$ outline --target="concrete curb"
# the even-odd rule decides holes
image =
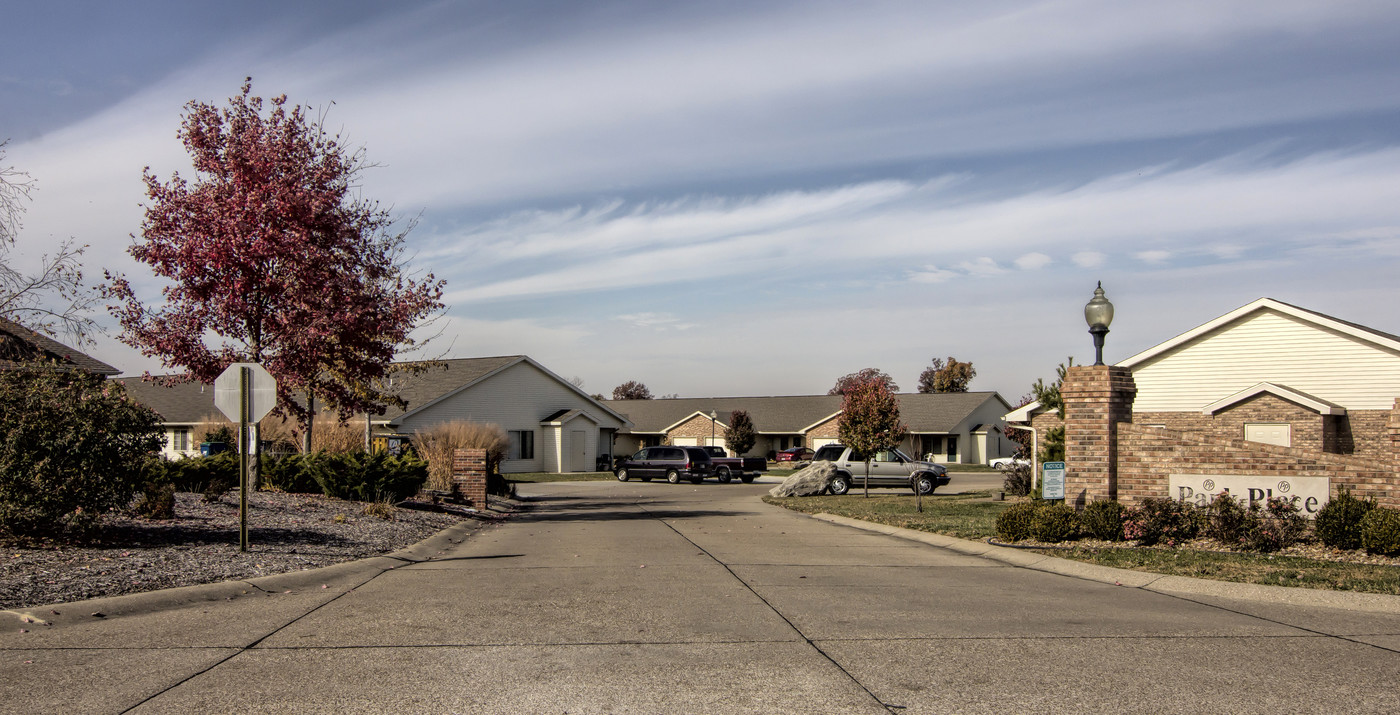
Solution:
[[[1181,597],[1206,596],[1310,607],[1323,607],[1370,613],[1400,614],[1400,596],[1240,583],[1157,574],[1107,567],[942,535],[890,526],[824,513],[809,515],[818,520],[923,543],[1024,568]]]
[[[386,555],[345,562],[318,568],[260,577],[181,587],[3,611],[0,618],[29,623],[58,625],[64,623],[91,622],[93,613],[103,613],[105,618],[138,615],[251,596],[279,595],[286,591],[306,590],[325,586],[330,593],[342,593],[358,587],[387,571],[408,565],[430,561],[449,547],[461,542],[472,531],[484,524],[470,519],[448,527],[415,544]]]

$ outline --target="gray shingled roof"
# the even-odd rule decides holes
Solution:
[[[496,357],[440,360],[441,365],[430,367],[420,374],[399,374],[391,379],[391,388],[408,402],[410,410],[422,407],[501,368],[523,359],[523,355]],[[206,416],[220,414],[213,404],[213,388],[199,383],[185,383],[167,387],[133,378],[121,380],[135,399],[157,411],[169,423],[198,423]],[[393,419],[403,415],[406,411],[392,406],[383,417],[375,417],[376,421]]]
[[[37,332],[0,317],[0,370],[22,368],[34,368],[34,360],[56,360],[62,368],[78,369],[109,376],[118,374],[120,370]]]
[[[713,410],[721,414],[721,419],[736,410],[748,411],[757,431],[761,433],[795,434],[840,411],[841,396],[808,396],[693,398],[640,400],[608,400],[603,403],[633,422],[632,433],[658,433],[698,411],[707,414]],[[914,433],[945,433],[952,430],[969,415],[988,400],[999,400],[1009,411],[1009,406],[994,392],[969,392],[965,393],[899,394],[901,418]]]

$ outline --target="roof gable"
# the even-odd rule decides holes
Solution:
[[[1211,415],[1263,394],[1270,394],[1293,403],[1301,405],[1322,415],[1339,415],[1346,414],[1346,409],[1336,404],[1284,386],[1262,381],[1258,384],[1205,406],[1202,410],[1202,414]]]
[[[1371,343],[1400,353],[1400,337],[1269,298],[1263,297],[1117,363],[1117,366],[1132,368],[1164,355],[1173,350],[1198,341],[1258,314],[1273,311],[1292,317],[1303,323],[1350,336],[1358,340]]]

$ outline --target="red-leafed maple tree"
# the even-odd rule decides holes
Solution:
[[[865,457],[865,496],[868,497],[868,480],[871,458],[877,452],[894,448],[904,439],[908,432],[907,427],[900,419],[899,402],[888,381],[875,376],[860,380],[856,380],[847,385],[843,394],[842,411],[838,426],[838,437],[844,445]]]
[[[849,390],[868,381],[875,380],[882,381],[891,393],[899,391],[891,376],[877,368],[866,368],[856,372],[840,377],[829,391],[827,395],[844,395]]]
[[[278,411],[308,421],[310,412],[293,397],[304,393],[323,399],[346,417],[356,413],[382,414],[388,404],[404,404],[382,383],[398,350],[415,344],[409,335],[419,323],[440,310],[443,281],[409,275],[402,253],[408,228],[396,231],[392,218],[377,203],[355,197],[353,190],[364,167],[363,149],[349,150],[297,106],[287,109],[285,95],[272,98],[266,114],[262,98],[251,96],[251,78],[224,109],[196,101],[188,102],[179,135],[192,159],[196,175],[192,183],[175,172],[164,184],[147,168],[143,174],[148,197],[141,235],[128,251],[169,283],[162,291],[164,306],[144,305],[125,276],[108,274],[103,296],[117,301],[107,308],[121,321],[122,341],[186,373],[178,379],[211,382],[232,362],[260,362],[278,380]]]

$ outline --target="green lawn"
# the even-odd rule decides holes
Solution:
[[[1049,555],[1107,566],[1154,573],[1248,583],[1400,595],[1400,567],[1393,566],[1344,563],[1290,556],[1125,546],[1099,549],[1076,547],[1070,542],[1065,549],[1033,549]],[[923,514],[916,513],[914,495],[878,496],[866,499],[858,495],[784,498],[763,497],[763,501],[804,513],[828,513],[893,526],[976,540],[995,535],[995,519],[1010,503],[988,500],[992,492],[925,496]]]

